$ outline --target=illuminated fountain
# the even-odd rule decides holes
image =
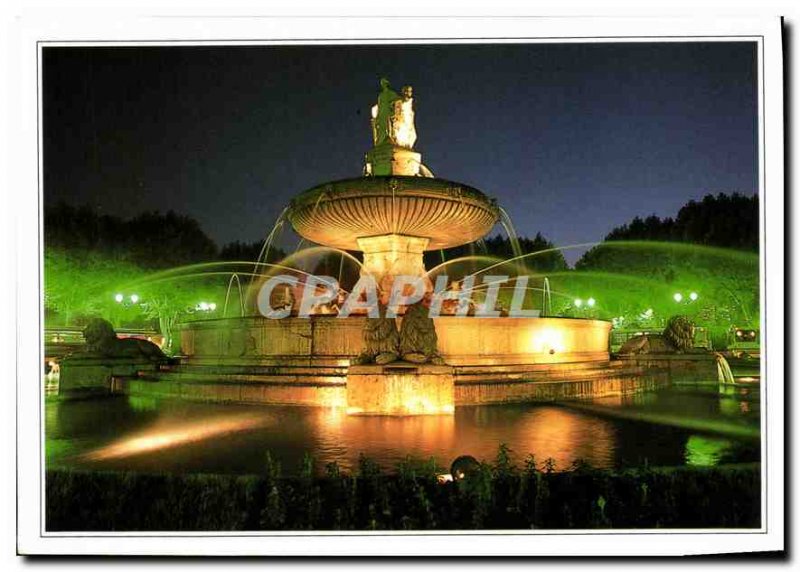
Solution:
[[[363,359],[370,321],[364,315],[336,316],[329,309],[304,318],[292,313],[278,320],[259,315],[189,322],[182,327],[181,342],[184,363],[157,376],[159,394],[196,399],[347,407],[352,413],[401,414],[451,413],[457,405],[582,398],[650,389],[664,380],[633,364],[609,362],[609,321],[541,316],[533,310],[518,318],[491,312],[489,318],[462,314],[419,319],[434,347],[403,351],[383,361],[374,353]],[[471,186],[433,176],[413,147],[416,140],[412,91],[407,86],[397,95],[383,79],[377,105],[372,108],[372,149],[366,154],[363,174],[359,177],[320,184],[298,195],[283,214],[303,239],[352,258],[346,251],[361,252],[360,274],[373,277],[383,296],[398,276],[420,277],[429,300],[435,288],[423,261],[424,251],[444,249],[480,240],[499,222],[502,212],[495,201]],[[409,305],[407,314],[395,318],[402,347],[406,328],[416,320]],[[129,381],[127,391],[156,390],[146,379]],[[256,287],[275,271],[271,267]]]

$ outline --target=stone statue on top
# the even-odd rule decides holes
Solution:
[[[413,91],[412,86],[404,86],[399,94],[392,89],[387,78],[382,78],[380,82],[381,88],[378,98],[377,104],[371,108],[371,122],[374,146],[376,147],[386,143],[409,150],[413,149],[417,137],[414,122]]]

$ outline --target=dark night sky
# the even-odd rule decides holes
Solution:
[[[173,210],[195,217],[219,245],[235,240],[253,241],[264,237],[291,196],[321,182],[360,175],[363,154],[370,147],[369,110],[378,93],[378,77],[388,75],[396,90],[406,83],[414,85],[418,139],[416,148],[437,176],[470,184],[497,198],[509,212],[520,235],[532,235],[539,231],[560,246],[600,240],[611,228],[642,214],[674,215],[682,204],[710,192],[757,193],[757,71],[755,43],[713,43],[385,46],[44,48],[43,73],[45,200],[94,205],[104,213],[130,216],[147,209]]]

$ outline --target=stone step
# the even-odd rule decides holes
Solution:
[[[607,371],[617,371],[628,368],[644,368],[645,366],[635,363],[599,362],[595,362],[590,365],[566,363],[560,364],[520,364],[515,366],[481,367],[456,367],[455,370],[457,374],[472,375],[476,375],[498,373],[520,373],[543,374],[565,372],[579,372],[600,370]]]
[[[149,381],[173,381],[185,383],[252,384],[291,385],[314,385],[319,386],[344,385],[346,381],[346,375],[327,375],[318,373],[308,374],[267,374],[235,373],[222,374],[192,371],[194,372],[160,372],[141,374],[138,379]]]
[[[346,375],[347,367],[333,366],[295,366],[289,365],[285,366],[265,365],[218,365],[196,364],[179,364],[181,365],[163,366],[158,370],[163,373],[176,374],[202,374],[225,375],[287,375],[291,376],[300,375]]]
[[[526,366],[497,370],[486,368],[470,368],[465,371],[462,367],[456,369],[456,382],[469,383],[479,383],[487,381],[522,380],[520,381],[588,379],[607,376],[612,377],[622,375],[638,375],[646,371],[645,367],[632,364],[596,362],[590,366],[578,367],[572,367],[572,364],[552,364],[546,368],[537,368]]]
[[[245,383],[315,383],[320,384],[343,383],[347,376],[348,367],[280,365],[248,365],[183,363],[185,364],[162,366],[158,373],[146,375],[152,379],[166,379],[186,381]],[[534,381],[543,382],[565,380],[593,379],[605,377],[641,374],[645,368],[625,361],[542,364],[526,364],[487,366],[458,366],[454,368],[456,382],[461,384],[478,383],[500,383],[520,381]]]
[[[489,373],[506,372],[539,372],[554,371],[564,369],[575,371],[602,368],[606,369],[630,366],[630,363],[614,361],[587,361],[582,362],[537,363],[500,364],[496,365],[478,364],[480,365],[454,365],[456,373],[464,373],[466,374],[491,372]]]
[[[588,382],[619,379],[634,379],[642,376],[642,372],[630,371],[623,371],[621,372],[609,373],[594,375],[577,375],[570,377],[547,377],[543,376],[537,377],[499,377],[474,379],[466,380],[455,377],[455,383],[458,386],[502,385],[505,384],[551,384]]]

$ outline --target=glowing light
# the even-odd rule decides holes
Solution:
[[[587,301],[587,305],[590,307],[594,307],[595,303],[596,303],[595,299],[590,297]]]
[[[691,292],[689,296],[689,298],[693,301],[697,300],[698,298],[698,294],[695,292]]]
[[[530,350],[534,353],[546,353],[551,355],[557,352],[562,352],[565,350],[564,335],[564,331],[554,328],[545,328],[533,334],[530,344]]]
[[[260,416],[241,416],[236,418],[213,421],[207,420],[190,424],[173,430],[152,431],[136,437],[127,438],[118,443],[109,445],[88,453],[84,457],[90,460],[102,460],[130,456],[204,440],[226,433],[236,432],[250,429],[266,424],[267,418]]]
[[[575,299],[574,302],[575,307],[581,307],[583,303],[584,302],[580,299]]]
[[[213,303],[208,304],[208,307],[210,311],[214,311],[216,308],[217,307],[215,303],[211,302]]]
[[[130,299],[131,303],[135,304],[138,303],[139,299],[139,296],[135,294],[130,295]]]
[[[115,295],[114,298],[117,303],[121,303],[122,302],[124,298],[123,294],[119,293]]]
[[[196,308],[202,311],[207,311],[208,309],[208,304],[205,302],[200,302]]]
[[[683,299],[683,297],[681,293],[675,293],[673,296],[673,298],[676,303],[680,303]]]

